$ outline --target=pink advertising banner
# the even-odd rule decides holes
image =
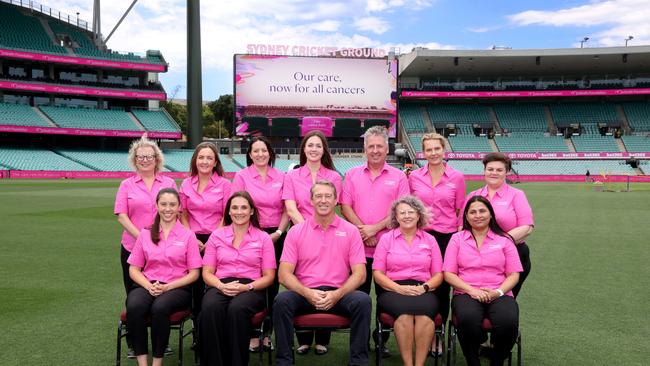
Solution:
[[[326,137],[333,137],[333,123],[332,118],[328,117],[316,117],[306,116],[308,117],[303,117],[301,127],[301,136],[305,136],[309,132],[313,130],[317,130],[322,132]]]
[[[580,152],[574,153],[552,152],[537,153],[505,152],[506,155],[512,159],[523,160],[560,160],[564,159],[583,160],[592,159],[596,160],[611,159],[625,159],[633,157],[639,159],[650,159],[650,152]],[[488,153],[448,152],[444,155],[446,159],[465,160],[480,160]],[[425,159],[422,152],[416,154],[417,159],[421,160]]]
[[[107,172],[85,171],[39,171],[17,170],[12,170],[10,171],[6,171],[5,178],[30,179],[123,179],[133,176],[134,172]],[[163,172],[162,174],[175,179],[183,179],[188,177],[188,173],[182,172]],[[229,179],[234,179],[234,172],[227,172],[224,176]]]
[[[509,176],[508,179],[518,180],[520,182],[585,182],[585,175],[520,175],[516,177]],[[601,177],[594,177],[594,179],[603,183],[614,182],[627,182],[629,178],[630,183],[650,183],[650,175],[626,176],[628,175],[611,175],[604,179]],[[484,175],[465,175],[465,179],[469,181],[484,181]]]
[[[23,126],[7,125],[0,125],[0,132],[17,133],[46,134],[69,135],[92,136],[126,137],[139,137],[146,133],[148,137],[155,138],[176,139],[180,139],[182,136],[181,132],[166,132],[144,131],[103,130],[97,129],[80,129],[53,127]]]
[[[9,89],[27,91],[33,91],[60,94],[67,94],[103,97],[126,98],[135,99],[160,100],[166,100],[166,92],[125,91],[112,89],[101,89],[84,87],[62,86],[20,82],[8,81],[0,81],[0,89]]]
[[[116,61],[99,59],[85,58],[61,55],[43,54],[31,52],[10,50],[8,49],[0,49],[0,57],[5,57],[32,60],[37,61],[79,65],[110,68],[125,69],[159,72],[167,72],[167,66],[162,64],[156,64],[133,62]]]
[[[401,98],[483,98],[516,97],[566,97],[589,96],[605,96],[628,95],[643,95],[650,94],[650,88],[630,88],[628,89],[608,89],[586,90],[550,90],[528,91],[475,91],[469,92],[461,91],[457,92],[429,91],[401,91]]]

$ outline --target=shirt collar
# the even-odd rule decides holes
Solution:
[[[208,184],[209,185],[216,184],[219,180],[221,177],[215,172],[213,172],[210,177]],[[191,182],[193,187],[198,190],[199,179],[199,175],[198,174],[191,177]]]
[[[396,228],[391,231],[393,231],[392,236],[393,234],[393,238],[404,237],[404,236],[400,229],[398,228]],[[423,230],[419,229],[416,232],[414,237],[420,239],[422,238],[423,234]]]
[[[388,166],[389,166],[387,162],[384,162],[384,163],[381,169],[381,173],[382,173],[388,170]],[[363,164],[364,170],[370,171],[369,165],[367,161]]]
[[[256,178],[260,176],[260,174],[258,170],[253,163],[248,168],[250,173],[253,178]],[[277,175],[276,171],[273,167],[269,166],[268,167],[267,172],[267,176],[271,178],[271,179],[275,179]]]
[[[341,220],[339,216],[335,214],[333,221],[329,224],[328,228],[331,227],[339,227]],[[313,229],[317,229],[315,228],[320,227],[320,225],[313,217],[308,219],[308,225]]]
[[[467,240],[472,239],[473,241],[473,236],[471,232],[471,230],[463,230],[461,235],[462,235],[464,240]],[[487,238],[491,240],[495,238],[497,235],[492,230],[488,230],[486,237]]]
[[[502,197],[507,193],[508,189],[508,184],[504,182],[502,186],[495,192],[495,195]],[[483,197],[488,197],[489,193],[489,190],[487,185],[486,185],[480,190],[480,195],[485,196]]]
[[[162,174],[158,173],[154,175],[154,179],[155,181],[162,182],[163,177]],[[141,175],[136,173],[135,176],[135,182],[139,182],[144,180],[143,179]]]

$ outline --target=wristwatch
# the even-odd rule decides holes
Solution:
[[[254,289],[254,287],[252,283],[249,283],[248,286],[248,291],[253,291]]]
[[[283,233],[283,231],[278,229],[279,230],[274,231],[276,232],[273,232],[281,236]]]
[[[425,283],[422,285],[425,291],[425,292],[429,292],[430,290],[430,286],[426,283]]]

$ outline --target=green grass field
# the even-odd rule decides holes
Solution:
[[[525,190],[534,210],[537,228],[528,241],[534,266],[519,299],[523,340],[523,362],[528,365],[647,365],[650,354],[650,265],[650,185],[633,185],[630,193],[593,192],[589,185],[538,183],[516,186]],[[118,181],[63,180],[59,181],[0,180],[0,221],[1,225],[0,286],[0,365],[108,365],[114,363],[116,324],[124,299],[119,260],[119,241],[121,229],[112,212]],[[348,334],[333,334],[330,352],[324,356],[309,355],[297,358],[297,364],[324,365],[346,364]],[[385,365],[401,365],[392,337],[389,346],[394,354]],[[185,364],[194,362],[187,342]],[[175,364],[175,358],[168,358],[166,364]],[[124,358],[125,365],[136,365]],[[468,189],[474,189],[478,184],[473,182]]]

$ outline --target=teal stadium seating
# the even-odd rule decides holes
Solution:
[[[627,118],[629,124],[632,129],[636,131],[646,131],[650,132],[650,103],[644,102],[629,102],[627,103],[622,103],[623,108]]]
[[[59,149],[55,152],[69,159],[91,168],[97,171],[114,171],[118,172],[131,171],[134,169],[128,164],[128,153],[120,151],[103,151],[81,150]]]
[[[180,130],[176,123],[169,118],[168,115],[161,111],[133,110],[132,112],[136,117],[148,131],[175,132],[180,132]]]
[[[416,153],[422,152],[422,138],[423,134],[413,133],[409,135],[409,139]]]
[[[650,152],[650,136],[623,136],[622,139],[627,151],[630,152]]]
[[[491,123],[488,107],[483,105],[446,104],[442,104],[436,105],[432,104],[427,106],[427,110],[431,121],[434,123],[441,123],[445,122],[461,124],[486,123]]]
[[[39,149],[0,147],[0,164],[12,170],[65,171],[93,171],[87,167],[49,150]]]
[[[426,124],[422,115],[421,109],[421,105],[416,104],[402,103],[399,110],[400,121],[404,127],[407,132],[426,132],[427,130]]]
[[[618,152],[620,151],[613,136],[606,136],[596,135],[585,134],[578,136],[573,136],[572,139],[576,151],[581,152]]]
[[[510,135],[512,136],[496,136],[494,140],[500,151],[505,152],[568,152],[570,151],[564,142],[564,138],[555,136],[545,136],[539,132],[517,132]]]
[[[170,149],[164,151],[165,161],[165,166],[170,170],[176,172],[189,172],[191,159],[194,150],[178,149]],[[219,157],[225,172],[236,172],[241,169],[238,165],[233,162],[228,155],[220,155]]]
[[[612,122],[619,121],[615,105],[610,103],[564,103],[560,104],[551,104],[549,107],[555,122],[565,122],[587,124],[595,124],[605,122]]]
[[[542,104],[529,104],[504,104],[494,105],[493,108],[498,119],[501,128],[509,131],[526,132],[524,131],[537,132],[544,132],[548,130],[548,125],[545,118],[544,107]]]
[[[483,174],[484,170],[483,163],[479,160],[450,160],[446,163],[452,167],[457,170],[464,174],[469,175],[478,175]]]
[[[366,163],[366,158],[334,158],[334,164],[337,171],[343,176],[345,175],[347,171],[357,166],[362,165]]]
[[[5,125],[32,126],[53,127],[45,121],[31,106],[22,104],[10,104],[0,103],[0,124]]]
[[[513,162],[513,168],[518,174],[525,175],[584,175],[588,169],[592,176],[597,179],[597,175],[604,174],[627,175],[636,175],[636,172],[629,165],[625,164],[625,160],[551,160],[547,161],[543,160],[518,160]]]
[[[476,137],[472,135],[458,135],[454,136],[450,136],[448,140],[451,146],[451,150],[455,152],[493,152],[492,148],[488,142],[487,137]]]
[[[137,131],[141,130],[124,111],[95,109],[42,106],[39,108],[60,127],[69,128],[97,129]]]
[[[26,16],[15,6],[0,3],[0,47],[39,51],[48,53],[65,54],[67,53],[64,47],[56,44],[54,42],[45,31],[42,25],[36,17]]]

